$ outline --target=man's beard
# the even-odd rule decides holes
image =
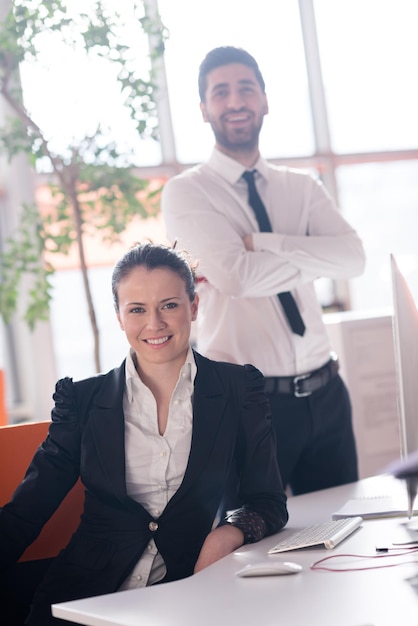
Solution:
[[[212,130],[216,140],[217,145],[221,146],[229,152],[238,152],[236,153],[251,151],[258,147],[258,140],[262,125],[262,119],[258,125],[259,126],[255,126],[248,132],[241,133],[241,137],[239,131],[235,133],[231,132],[228,133],[224,131],[222,127],[220,128],[211,123]]]

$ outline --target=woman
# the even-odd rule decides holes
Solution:
[[[34,626],[62,623],[51,616],[50,607],[52,603],[179,579],[194,574],[242,545],[278,531],[287,522],[286,500],[277,466],[269,409],[263,390],[263,376],[253,366],[212,362],[190,349],[191,322],[197,317],[198,299],[194,287],[194,271],[185,256],[163,245],[137,244],[114,267],[112,286],[116,315],[131,347],[120,368],[76,383],[68,377],[58,381],[54,395],[55,405],[48,437],[37,452],[22,483],[6,506],[0,511],[0,563],[4,572],[34,539],[79,476],[85,487],[85,503],[80,525],[67,547],[54,561],[35,594],[27,624]],[[238,472],[243,506],[213,528],[229,473]]]

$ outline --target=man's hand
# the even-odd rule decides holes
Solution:
[[[253,245],[253,241],[252,234],[249,234],[243,238],[243,240],[245,247],[248,251],[254,251]]]
[[[196,573],[203,569],[242,546],[244,542],[244,534],[240,529],[230,524],[226,524],[211,531],[207,536],[201,550],[193,572]]]

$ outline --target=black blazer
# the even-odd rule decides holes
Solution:
[[[166,582],[191,575],[205,537],[210,531],[231,469],[236,466],[240,481],[240,497],[247,507],[257,512],[266,522],[266,534],[276,533],[288,520],[286,501],[278,469],[269,407],[263,391],[264,380],[260,372],[251,365],[242,366],[212,361],[194,352],[197,366],[193,404],[193,429],[190,455],[183,481],[157,521],[126,493],[125,472],[123,396],[125,385],[125,363],[108,373],[77,382],[67,377],[58,381],[54,395],[55,404],[48,436],[36,453],[24,480],[16,491],[11,501],[0,510],[0,569],[6,570],[35,538],[79,476],[85,487],[85,505],[80,524],[69,544],[54,561],[35,598],[40,611],[51,603],[112,592],[118,589],[142,554],[150,539],[154,539],[167,567]],[[31,624],[42,624],[34,608]]]

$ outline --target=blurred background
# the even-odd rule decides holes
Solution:
[[[418,295],[418,252],[416,243],[418,227],[418,83],[416,79],[418,4],[415,0],[220,0],[148,0],[142,3],[146,15],[159,15],[165,31],[164,53],[157,63],[159,89],[156,95],[156,136],[137,137],[119,109],[121,103],[112,95],[105,63],[86,63],[83,57],[62,48],[59,36],[46,38],[36,63],[23,62],[19,69],[24,104],[57,147],[88,132],[100,122],[108,126],[118,143],[130,145],[134,152],[135,174],[158,185],[183,169],[209,158],[213,143],[211,129],[201,121],[197,84],[198,66],[207,52],[218,45],[244,46],[257,60],[265,79],[270,112],[265,121],[261,145],[263,155],[274,163],[309,169],[319,175],[345,215],[363,239],[368,261],[364,275],[345,284],[322,280],[316,285],[325,312],[346,311],[380,315],[392,310],[389,254],[393,252],[414,294]],[[68,375],[78,379],[94,374],[93,345],[77,257],[72,253],[53,260],[57,271],[51,276],[52,292],[49,321],[39,322],[31,332],[17,311],[9,323],[0,322],[0,367],[3,377],[3,394],[9,420],[48,419],[55,379]],[[128,346],[116,322],[111,298],[110,277],[114,262],[131,243],[145,238],[165,242],[164,230],[158,211],[149,218],[134,220],[115,244],[106,246],[90,237],[86,242],[90,280],[101,338],[103,371],[118,365],[124,357]],[[33,196],[41,213],[51,201],[48,166],[0,156],[0,241],[5,242],[19,216],[21,203]],[[131,37],[138,67],[148,68],[152,36]],[[131,0],[109,0],[103,4],[123,15],[128,34],[136,18]],[[71,0],[71,11],[80,12],[93,2]],[[0,19],[8,12],[11,2],[0,0]],[[0,94],[0,121],[6,106]]]

